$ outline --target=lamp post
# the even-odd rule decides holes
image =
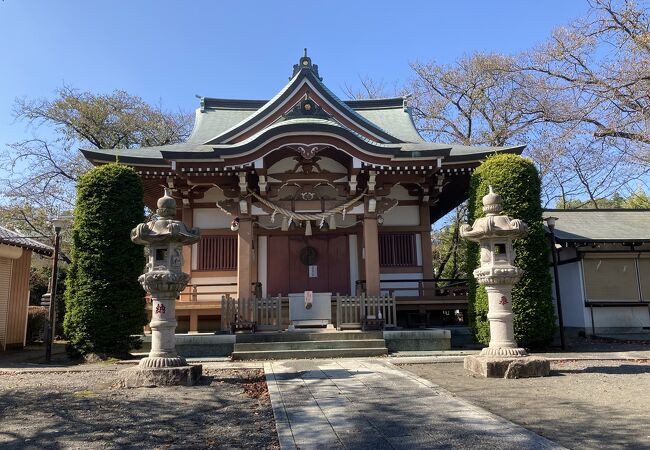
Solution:
[[[554,275],[555,293],[558,313],[558,317],[560,336],[561,349],[566,350],[564,331],[564,326],[560,290],[559,281],[558,264],[559,256],[557,253],[555,232],[554,234],[555,227],[555,223],[558,218],[550,216],[544,219],[546,222],[551,234],[552,252]]]
[[[46,333],[46,342],[45,359],[47,363],[51,362],[51,357],[53,340],[55,316],[58,269],[58,262],[60,246],[60,234],[65,220],[61,218],[57,218],[52,221],[53,228],[55,233],[55,240],[51,278],[51,287],[47,326]]]

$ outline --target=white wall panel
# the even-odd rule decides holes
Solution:
[[[197,208],[193,210],[193,226],[206,229],[220,229],[229,228],[232,220],[232,216],[225,213],[221,210],[217,208]]]
[[[558,265],[561,298],[563,310],[563,315],[564,325],[568,327],[576,327],[581,328],[585,327],[584,316],[584,301],[580,268],[580,262]],[[552,287],[553,299],[557,316],[557,303],[555,297],[555,286],[553,283]],[[553,278],[553,268],[549,269]]]
[[[410,196],[407,189],[399,184],[392,187],[390,193],[389,197],[392,198],[400,200],[412,200],[416,199],[416,197]]]
[[[194,244],[192,245],[191,258],[191,269],[193,270],[197,270],[198,268],[198,244]]]
[[[4,244],[0,244],[0,258],[17,259],[21,257],[23,252],[23,248],[8,245]]]
[[[414,288],[414,290],[400,290],[395,293],[396,296],[415,296],[419,295],[419,291],[417,289],[418,283],[414,281],[409,282],[408,280],[418,280],[423,277],[422,272],[416,273],[381,273],[380,277],[382,292],[381,290],[382,295],[388,295],[389,293],[388,288]],[[390,280],[399,280],[401,281],[389,282],[385,282],[382,280]]]
[[[419,207],[414,205],[412,206],[398,206],[383,214],[384,220],[384,226],[420,226]]]
[[[359,280],[359,269],[358,246],[357,235],[352,234],[348,236],[349,254],[350,278],[351,288],[350,292],[352,296],[356,294],[356,281]]]
[[[215,203],[219,201],[225,200],[226,198],[221,188],[214,186],[204,193],[203,197],[194,200],[195,203]]]
[[[267,277],[268,271],[267,266],[268,236],[259,236],[258,239],[257,253],[258,273],[258,281],[262,283],[262,297],[267,297]]]
[[[635,328],[650,327],[650,319],[648,307],[593,307],[594,323],[597,333],[599,328]],[[588,323],[587,330],[591,330],[591,323]]]

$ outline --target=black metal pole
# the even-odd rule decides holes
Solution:
[[[51,279],[51,289],[50,296],[49,313],[46,336],[46,348],[45,359],[48,364],[51,360],[51,357],[53,340],[56,302],[57,281],[58,275],[58,261],[60,242],[60,228],[55,228],[55,241]]]
[[[554,227],[549,227],[551,233],[552,247],[552,254],[554,273],[554,279],[556,299],[558,314],[560,337],[561,349],[566,350],[564,331],[563,315],[562,308],[560,292],[559,280],[558,267],[558,260],[559,258],[557,254],[556,244],[556,240],[554,232]]]

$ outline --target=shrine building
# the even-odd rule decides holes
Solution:
[[[466,199],[471,173],[488,155],[503,152],[520,154],[524,147],[475,147],[435,143],[424,140],[415,127],[407,97],[354,100],[341,100],[324,85],[317,66],[306,53],[294,67],[289,81],[270,101],[200,97],[193,130],[185,143],[133,149],[82,150],[85,157],[95,165],[117,161],[135,168],[144,181],[145,204],[154,211],[165,186],[171,188],[179,206],[179,220],[201,229],[201,242],[184,250],[184,271],[191,275],[191,283],[177,301],[178,332],[215,331],[221,327],[222,296],[237,298],[283,296],[305,292],[376,296],[381,294],[395,296],[398,320],[453,320],[466,309],[466,296],[441,289],[434,283],[430,234],[432,224]]]

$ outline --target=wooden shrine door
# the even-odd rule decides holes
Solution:
[[[267,293],[270,296],[279,294],[298,293],[308,290],[316,292],[330,292],[334,295],[338,294],[350,295],[350,273],[347,235],[297,236],[275,235],[268,238]]]

